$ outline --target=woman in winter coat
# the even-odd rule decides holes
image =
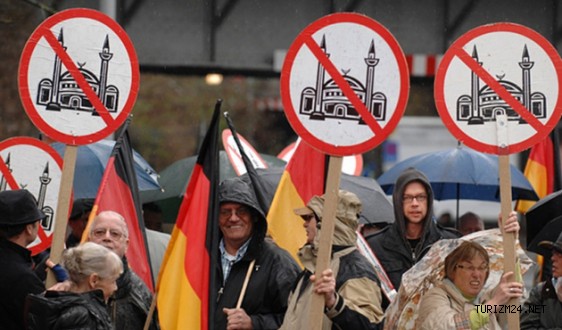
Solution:
[[[505,306],[511,298],[520,298],[524,292],[522,283],[515,281],[508,281],[513,272],[505,273],[498,284],[489,297],[482,297],[481,292],[490,272],[489,265],[489,257],[487,252],[480,244],[470,241],[465,241],[446,257],[444,262],[445,272],[445,278],[442,283],[429,290],[422,298],[418,312],[417,329],[430,329],[435,330],[444,329],[501,329],[500,325],[506,321],[504,317],[499,318],[503,312],[499,310],[501,306]]]
[[[101,330],[113,328],[106,308],[106,304],[109,298],[117,289],[116,280],[123,271],[123,265],[121,260],[115,253],[104,247],[95,243],[88,242],[76,247],[66,250],[62,257],[61,264],[68,272],[70,279],[70,287],[68,291],[49,291],[39,295],[29,295],[27,299],[27,328],[31,330],[42,329],[92,329]]]

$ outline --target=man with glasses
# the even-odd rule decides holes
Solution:
[[[102,211],[93,220],[90,230],[88,240],[106,247],[116,253],[123,261],[124,271],[117,280],[118,288],[110,300],[108,306],[109,312],[115,329],[119,330],[124,329],[143,329],[153,297],[147,286],[128,266],[126,254],[129,242],[127,225],[123,216],[116,212],[112,211]],[[153,316],[153,320],[149,329],[158,329],[157,318]]]
[[[393,194],[393,199],[395,222],[367,239],[369,245],[381,263],[395,289],[398,290],[401,282],[402,275],[423,257],[433,243],[441,239],[450,238],[456,238],[461,235],[454,229],[442,227],[435,222],[433,211],[433,193],[428,179],[423,173],[413,168],[408,168],[397,178]],[[388,307],[388,300],[383,295],[383,308]]]
[[[220,203],[219,218],[220,239],[219,248],[219,264],[217,268],[216,285],[218,289],[216,309],[214,317],[215,329],[276,329],[280,326],[287,307],[287,298],[292,286],[296,281],[300,269],[288,252],[280,248],[265,237],[267,230],[267,221],[264,213],[258,204],[251,185],[237,177],[222,182],[219,188],[219,199]],[[241,290],[249,276],[246,293],[241,297]],[[242,299],[240,308],[237,308],[237,301]]]

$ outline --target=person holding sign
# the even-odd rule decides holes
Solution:
[[[220,265],[217,269],[216,284],[218,291],[216,310],[214,317],[215,329],[221,330],[250,329],[277,329],[281,324],[287,305],[288,294],[300,271],[299,267],[289,253],[266,239],[267,223],[265,215],[258,204],[252,186],[238,177],[222,181],[219,188],[219,224],[220,232],[219,255]]]
[[[445,277],[442,282],[437,284],[423,295],[418,312],[417,328],[435,330],[444,329],[501,329],[505,328],[507,321],[506,315],[522,309],[518,303],[509,305],[510,298],[522,298],[524,288],[522,282],[509,280],[515,272],[505,272],[496,286],[491,292],[481,293],[490,272],[490,259],[487,250],[479,244],[471,241],[465,241],[446,256],[444,263]],[[511,213],[504,226],[504,232],[518,235],[519,227],[515,211]],[[520,278],[521,273],[517,272],[515,278]]]
[[[433,205],[433,192],[428,179],[423,173],[413,168],[408,168],[397,179],[394,188],[393,199],[395,222],[367,239],[369,245],[381,263],[396,291],[400,287],[402,275],[424,256],[432,244],[441,239],[450,238],[456,238],[461,235],[454,229],[442,227],[434,222]],[[388,306],[388,302],[384,296],[383,307]]]
[[[355,194],[340,189],[338,196],[332,251],[332,257],[329,268],[322,272],[322,277],[317,279],[314,274],[318,247],[318,240],[323,214],[325,196],[314,196],[304,208],[296,209],[295,213],[303,219],[307,237],[307,244],[300,249],[298,255],[305,268],[289,299],[289,303],[281,329],[306,329],[308,322],[307,318],[312,294],[319,294],[324,295],[325,307],[323,325],[323,329],[377,329],[383,317],[383,311],[381,305],[381,291],[378,279],[371,264],[356,248],[358,221],[358,215],[361,210],[361,202]]]
[[[110,317],[108,313],[106,304],[111,295],[117,290],[116,280],[123,271],[123,265],[121,259],[112,251],[96,243],[87,242],[83,244],[64,251],[62,256],[61,263],[68,272],[70,277],[70,287],[68,291],[47,291],[43,294],[32,294],[27,297],[27,329],[113,329]]]

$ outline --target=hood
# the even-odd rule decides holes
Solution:
[[[334,232],[332,243],[335,246],[355,246],[357,238],[358,219],[362,206],[361,202],[355,194],[344,190],[339,190],[338,195],[338,203],[336,209],[336,214]],[[308,213],[314,213],[319,220],[318,226],[319,230],[315,238],[315,245],[318,246],[318,238],[321,231],[321,227],[323,216],[323,210],[325,198],[325,195],[321,196],[315,196],[307,203],[306,207],[294,210],[297,215],[304,215]]]
[[[256,198],[253,187],[250,183],[245,181],[239,177],[236,177],[223,180],[219,186],[219,204],[230,202],[244,205],[252,210],[252,218],[254,222],[252,237],[252,240],[248,249],[249,252],[254,253],[260,250],[260,247],[255,245],[262,245],[267,229],[267,222],[265,213],[259,205]],[[219,230],[219,234],[222,238],[222,235]]]
[[[433,204],[434,198],[432,189],[428,179],[423,173],[414,168],[408,168],[402,172],[402,173],[397,179],[394,187],[393,196],[393,201],[395,220],[394,225],[400,235],[407,244],[405,233],[406,221],[403,210],[403,202],[402,198],[406,187],[409,183],[417,181],[421,183],[425,188],[427,193],[427,213],[424,222],[424,228],[420,243],[422,243],[427,232],[433,217]],[[420,247],[424,244],[419,244],[418,247]]]

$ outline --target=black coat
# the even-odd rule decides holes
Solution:
[[[255,257],[256,262],[241,306],[251,318],[254,329],[276,329],[281,325],[287,306],[289,293],[297,279],[300,269],[289,253],[270,242],[264,241],[259,254]],[[215,330],[221,330],[226,329],[226,316],[222,310],[224,308],[235,308],[250,263],[254,256],[247,253],[243,259],[233,265],[228,276],[226,283],[222,283],[222,271],[220,263],[216,270],[217,276],[216,288],[219,288],[215,313]]]
[[[522,308],[520,330],[532,329],[562,329],[562,302],[558,298],[550,278],[546,281],[541,283],[532,289],[528,299],[525,302]]]
[[[31,293],[36,294],[46,291],[43,283],[32,269],[32,262],[30,250],[4,239],[0,239],[0,312],[1,328],[6,330],[21,329],[24,327],[24,307],[26,296]]]
[[[108,306],[108,310],[116,330],[143,329],[153,297],[153,295],[143,281],[130,269],[126,258],[124,256],[123,261],[124,271],[117,280],[118,289],[110,299]],[[155,330],[159,328],[157,320],[157,314],[155,311],[149,330]]]
[[[112,324],[103,299],[103,293],[100,289],[80,294],[70,292],[48,291],[44,294],[32,295],[27,296],[27,330],[72,330],[77,329],[100,330],[112,330]]]

